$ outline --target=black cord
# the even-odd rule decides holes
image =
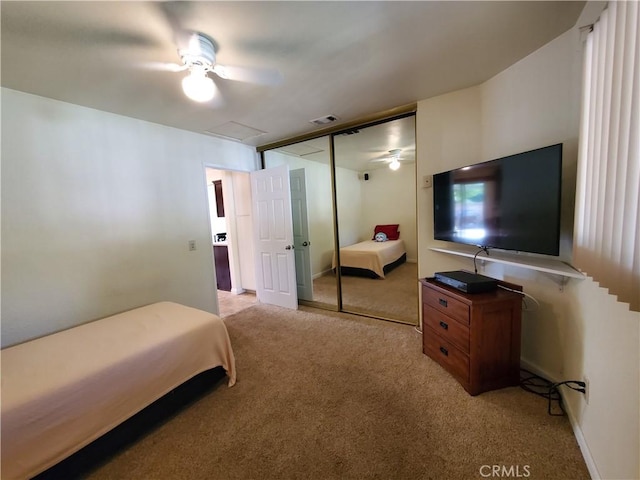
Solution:
[[[566,414],[562,401],[562,397],[559,391],[559,387],[563,385],[574,390],[582,393],[586,393],[584,382],[572,380],[554,383],[539,376],[525,369],[521,369],[520,387],[526,391],[537,395],[547,399],[548,403],[547,413],[552,416],[562,416]],[[558,408],[552,409],[552,403],[558,401]]]
[[[476,258],[479,253],[483,251],[485,252],[487,256],[489,256],[489,252],[488,251],[489,247],[485,246],[479,246],[478,245],[479,249],[476,253],[473,258],[474,264],[474,271],[476,275],[478,273],[476,263]]]

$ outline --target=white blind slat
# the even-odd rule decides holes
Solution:
[[[637,2],[610,2],[586,40],[583,76],[583,101],[581,117],[574,254],[574,263],[624,302],[628,302],[633,310],[640,311],[640,81],[640,42],[638,29],[640,12]]]

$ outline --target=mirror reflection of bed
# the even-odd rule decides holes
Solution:
[[[417,276],[417,266],[415,262],[407,263],[407,253],[404,240],[400,239],[398,230],[399,225],[377,225],[373,230],[375,234],[374,238],[340,248],[340,268],[343,297],[343,303],[360,313],[411,323],[415,323],[418,313],[415,283]],[[390,227],[397,232],[393,237],[378,231]],[[334,254],[333,271],[337,271],[337,260]],[[322,288],[322,278],[316,284],[317,290]]]
[[[414,324],[418,324],[418,295],[416,209],[415,134],[415,117],[409,116],[360,129],[354,134],[336,136],[334,150],[336,166],[357,165],[355,173],[336,178],[336,191],[341,270],[343,311],[360,313]],[[393,248],[396,238],[401,241],[404,251],[405,261],[382,275],[377,271],[377,279],[353,275],[349,268],[362,268],[354,258],[368,257],[368,262],[374,262],[373,257],[361,250],[372,250],[377,243],[383,254],[382,265],[393,264],[401,254]],[[374,242],[379,225],[387,237],[387,242]],[[388,226],[396,227],[390,230]]]
[[[334,136],[335,182],[337,221],[340,247],[342,307],[343,311],[412,324],[418,324],[418,295],[416,213],[415,138],[415,117],[409,116],[365,128],[355,129],[347,134]],[[298,296],[301,302],[332,309],[338,309],[338,293],[336,268],[333,195],[329,135],[265,151],[265,168],[287,164],[290,172]],[[387,238],[387,242],[374,242],[376,226],[397,225],[399,239]],[[368,256],[364,265],[350,265],[350,257]],[[389,168],[395,158],[399,168]],[[370,250],[369,255],[359,252],[363,248]]]

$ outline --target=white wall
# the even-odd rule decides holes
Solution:
[[[365,227],[364,218],[364,209],[366,208],[362,196],[362,189],[363,181],[359,179],[359,175],[356,171],[343,168],[336,168],[335,174],[336,180],[336,199],[338,215],[338,223],[339,245],[341,248],[364,240],[367,238],[362,236],[362,231]]]
[[[544,274],[516,267],[488,264],[485,274],[520,284],[542,304],[540,310],[523,314],[522,360],[554,380],[590,378],[589,405],[580,393],[565,392],[576,433],[592,475],[597,478],[616,479],[640,479],[640,427],[640,380],[639,375],[640,315],[631,312],[590,279],[571,280],[562,292],[553,278]],[[581,46],[578,30],[574,28],[482,85],[420,102],[418,106],[418,179],[423,175],[559,142],[564,142],[563,227],[562,256],[571,258],[572,193],[575,187],[575,175],[581,82]],[[419,274],[424,277],[445,269],[472,268],[471,261],[430,251],[429,246],[444,245],[433,240],[432,190],[418,192],[418,209],[420,257]]]
[[[403,163],[397,171],[393,171],[388,168],[381,168],[369,171],[369,180],[361,182],[362,198],[362,203],[365,207],[361,213],[362,217],[360,237],[363,240],[372,238],[375,225],[382,224],[399,224],[400,238],[404,241],[407,252],[407,260],[411,262],[417,262],[416,211],[416,189],[415,164]]]
[[[6,346],[138,306],[161,300],[171,300],[213,312],[217,311],[204,164],[215,159],[216,164],[227,164],[235,169],[253,170],[258,166],[253,149],[243,145],[2,88],[2,346]],[[198,250],[188,252],[188,240],[197,240]]]

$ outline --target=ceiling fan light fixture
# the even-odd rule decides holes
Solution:
[[[389,150],[391,161],[389,164],[389,168],[394,171],[398,170],[400,167],[400,155],[402,151],[401,149],[391,149],[393,150]]]
[[[208,77],[205,69],[195,68],[191,68],[189,74],[182,81],[182,87],[184,92],[187,97],[197,102],[206,102],[213,99],[215,92],[215,87],[212,79]]]

